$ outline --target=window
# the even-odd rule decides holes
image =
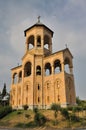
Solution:
[[[17,82],[21,82],[22,80],[22,71],[20,71],[19,74],[19,81]]]
[[[40,90],[40,87],[38,83],[38,90]]]
[[[40,97],[38,97],[38,103],[40,103]]]
[[[39,35],[37,38],[37,47],[41,47],[41,37]]]
[[[32,49],[34,46],[34,36],[33,35],[29,37],[28,40],[27,50]]]
[[[47,101],[49,104],[49,100],[50,100],[48,95],[47,97]]]
[[[26,77],[31,75],[31,64],[32,63],[28,62],[25,64],[24,71],[24,76]]]
[[[46,63],[45,66],[45,75],[47,76],[51,74],[51,64],[50,63]]]
[[[36,75],[41,75],[41,68],[42,67],[38,66],[36,68]]]
[[[61,72],[61,67],[60,60],[55,60],[54,63],[54,70],[55,74]]]
[[[16,72],[13,76],[13,82],[15,85],[18,81],[18,76]]]

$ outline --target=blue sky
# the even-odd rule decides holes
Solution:
[[[82,99],[86,99],[86,84],[85,82],[86,78],[85,73],[86,75],[86,42],[86,0],[0,0],[0,89],[2,89],[5,81],[8,90],[10,90],[11,78],[11,71],[10,69],[18,65],[18,63],[21,64],[21,59],[24,54],[25,50],[25,43],[24,30],[36,23],[38,15],[42,16],[41,17],[41,22],[47,26],[54,31],[53,42],[53,52],[58,51],[65,48],[65,43],[68,46],[74,57],[73,61],[74,65],[74,75],[75,79],[76,95],[80,97]]]

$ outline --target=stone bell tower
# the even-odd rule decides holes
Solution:
[[[62,107],[66,107],[69,105],[75,105],[76,101],[75,92],[74,80],[73,71],[73,65],[72,61],[73,57],[71,53],[68,48],[59,51],[54,53],[52,53],[52,43],[53,31],[46,26],[40,22],[40,18],[38,18],[38,22],[29,28],[24,31],[25,37],[26,37],[25,48],[25,53],[23,57],[22,58],[22,65],[14,68],[12,68],[12,75],[11,94],[11,99],[10,101],[13,108],[21,108],[25,105],[28,105],[31,110],[35,107],[46,109],[50,107],[52,103],[57,103],[61,105]]]

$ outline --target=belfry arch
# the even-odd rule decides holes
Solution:
[[[29,50],[33,48],[34,46],[34,35],[32,35],[28,37],[27,42],[27,50]]]
[[[50,39],[48,35],[45,35],[44,38],[44,48],[48,49],[49,51],[49,43]]]
[[[55,75],[56,73],[60,73],[61,71],[61,64],[59,59],[56,59],[54,62],[54,71]]]
[[[24,77],[27,77],[31,75],[31,62],[27,62],[24,67]]]
[[[52,71],[51,73],[51,64],[49,62],[45,64],[45,74],[46,76],[51,75]]]
[[[39,34],[37,37],[37,47],[41,47],[41,36]]]
[[[69,59],[71,58],[66,57],[64,61],[64,68],[66,73],[72,74],[72,69],[73,69],[71,60]]]

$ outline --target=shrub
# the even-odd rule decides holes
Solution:
[[[11,112],[12,112],[12,108],[9,106],[4,107],[0,108],[0,120],[2,118]]]
[[[37,112],[34,117],[34,122],[35,120],[36,125],[40,126],[45,124],[46,120],[45,116],[42,114],[38,112]]]
[[[66,108],[62,108],[61,110],[61,114],[67,119],[69,119],[69,114],[67,109]]]
[[[75,115],[74,114],[70,115],[70,117],[71,121],[76,122],[81,120]]]

